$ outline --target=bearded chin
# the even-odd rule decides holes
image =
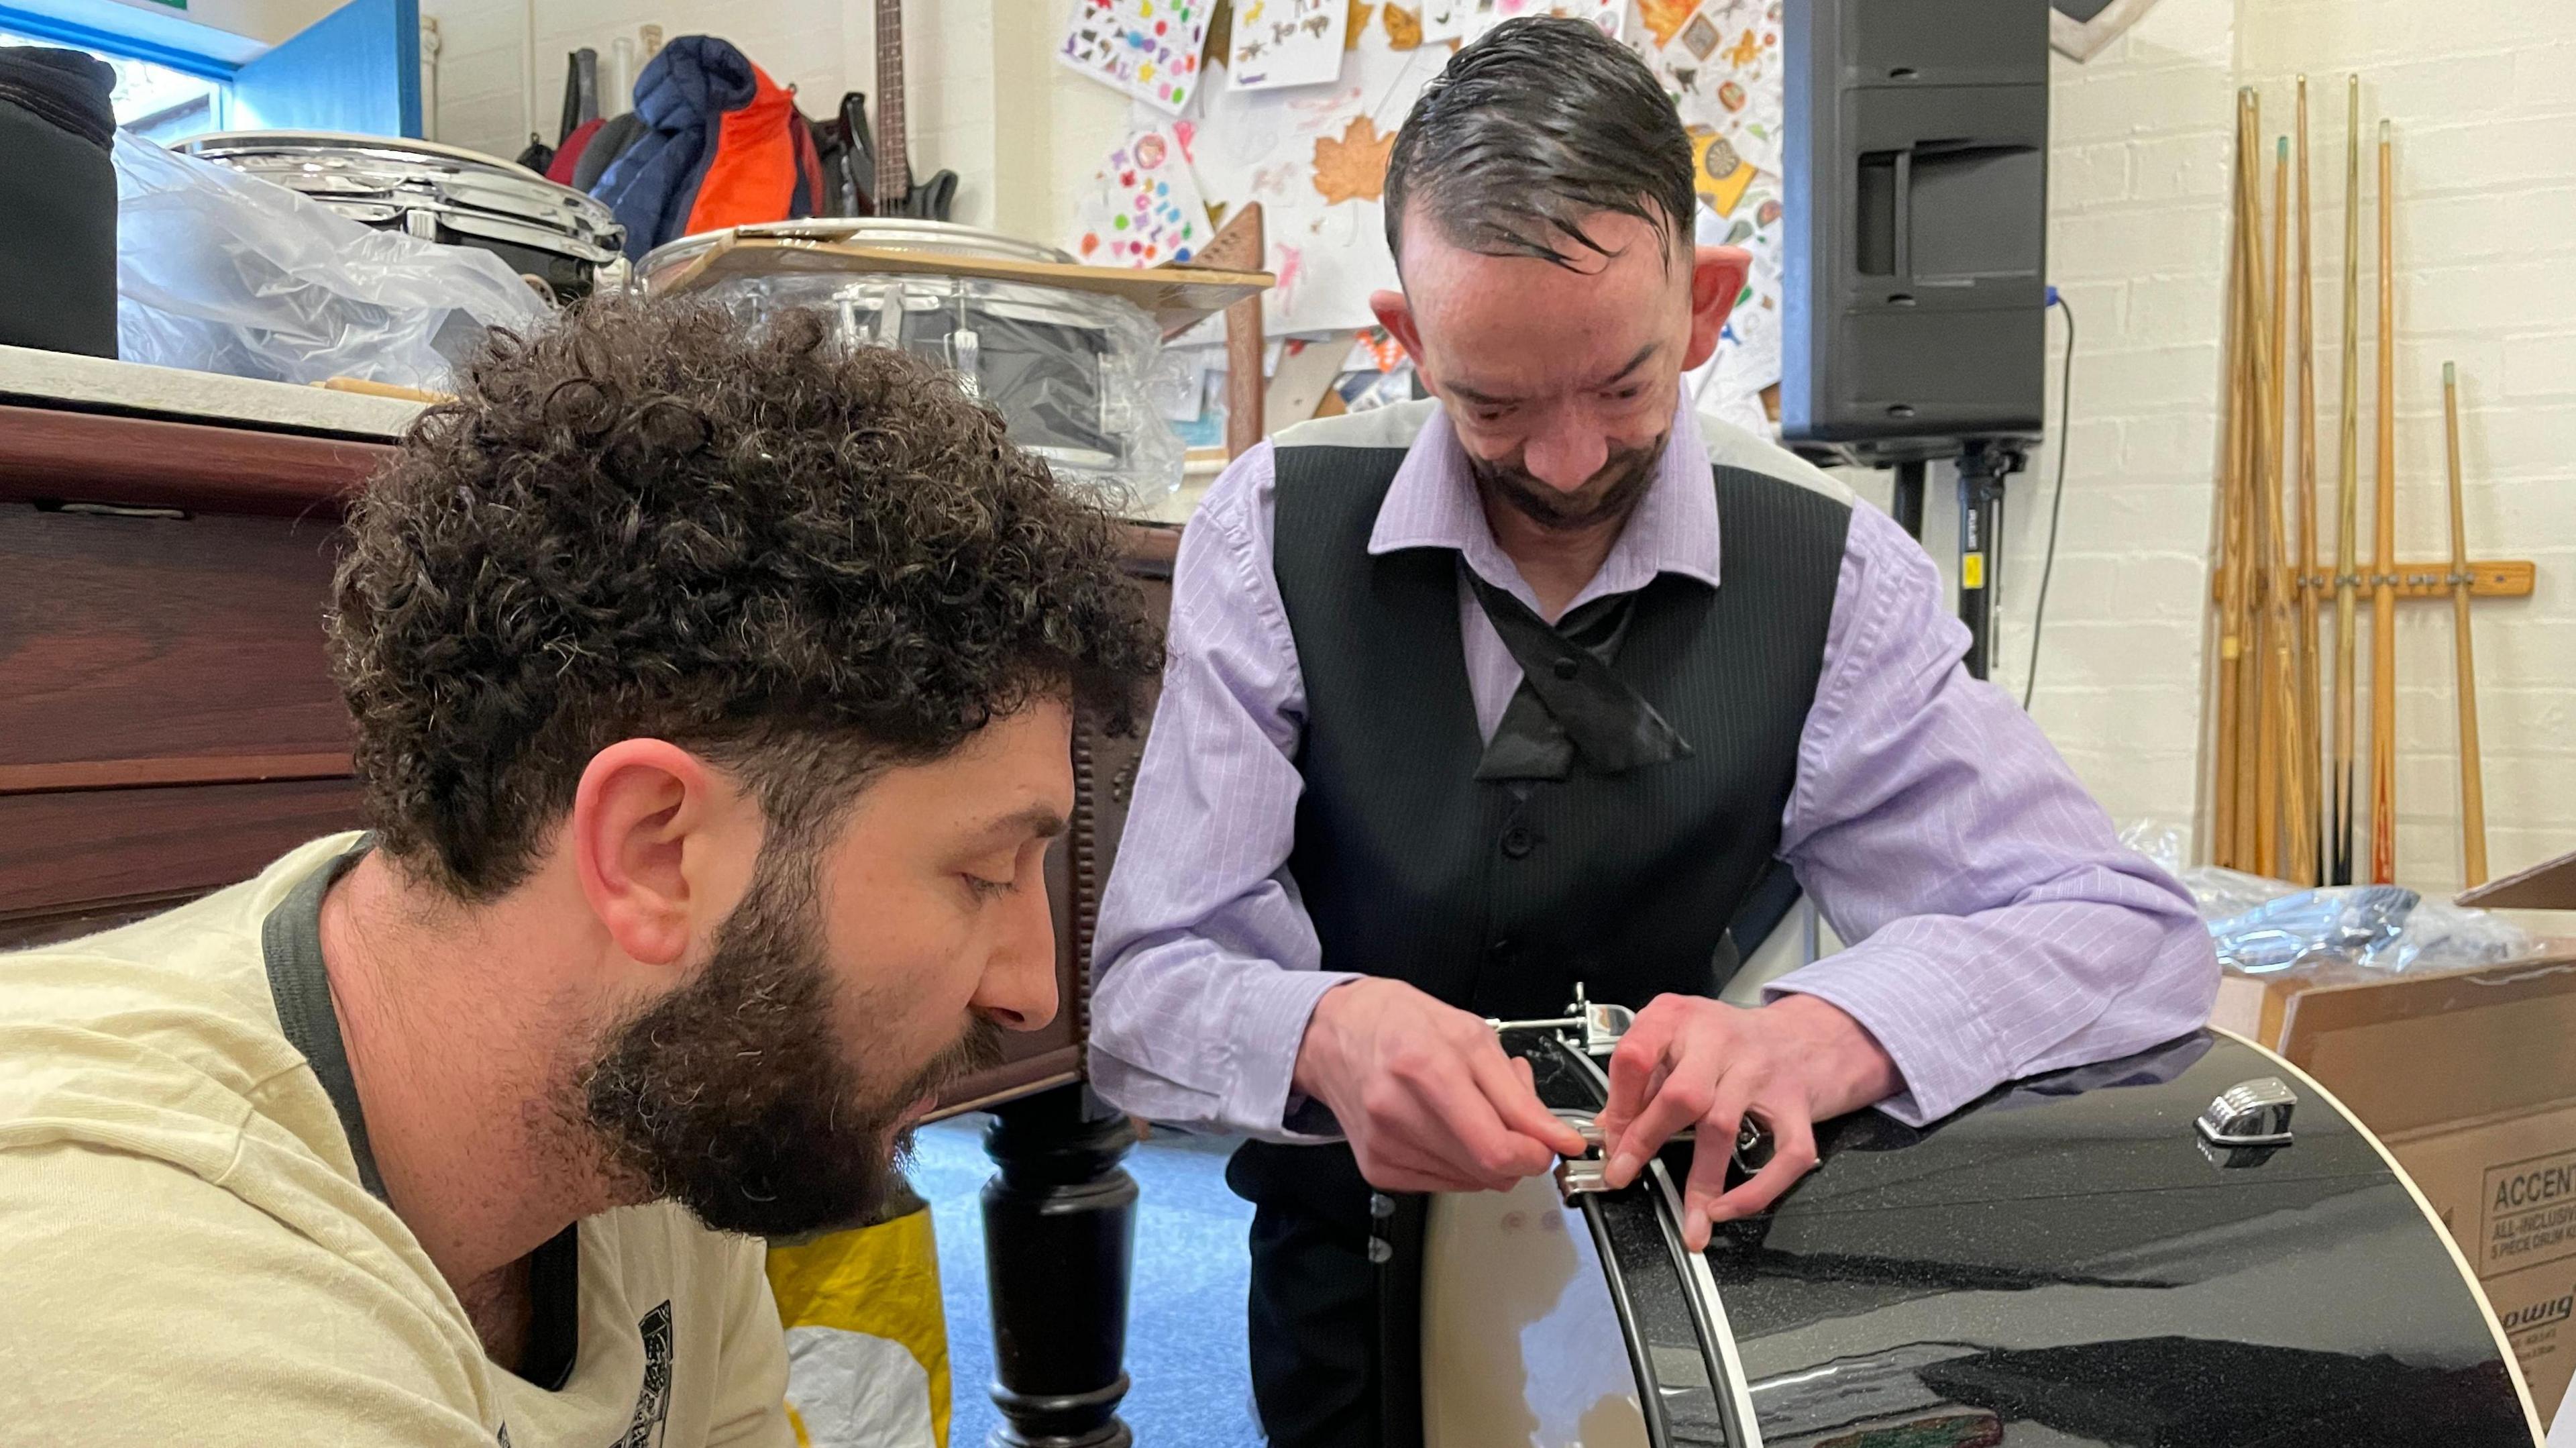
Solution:
[[[1669,434],[1648,445],[1611,454],[1598,472],[1572,493],[1559,490],[1538,479],[1517,462],[1486,460],[1469,455],[1470,467],[1482,494],[1505,504],[1542,528],[1562,532],[1577,531],[1626,517],[1636,506],[1651,485]]]
[[[899,1084],[874,1090],[833,1031],[833,1019],[889,1019],[897,1012],[861,1008],[837,1013],[808,863],[773,860],[783,849],[766,850],[751,890],[719,929],[710,960],[694,979],[616,1027],[576,1085],[572,1111],[601,1145],[613,1172],[632,1181],[647,1198],[678,1201],[711,1229],[765,1236],[789,1236],[867,1222],[882,1204],[899,1154],[896,1127],[906,1109],[959,1075],[999,1058],[999,1031],[982,1018],[928,1066]],[[885,1041],[886,1054],[910,1055],[903,1042]]]

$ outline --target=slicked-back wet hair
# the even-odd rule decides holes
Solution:
[[[1605,253],[1583,222],[1604,212],[1634,216],[1654,228],[1668,261],[1690,240],[1696,204],[1690,139],[1671,100],[1639,57],[1583,20],[1526,17],[1507,22],[1457,53],[1420,96],[1393,144],[1383,190],[1388,243],[1400,266],[1405,218],[1416,213],[1452,244],[1487,255],[1527,255],[1569,266],[1578,257],[1569,247]]]
[[[527,339],[499,333],[461,373],[457,400],[426,411],[352,510],[327,628],[333,672],[357,724],[356,760],[370,822],[405,869],[467,901],[497,897],[525,878],[563,818],[592,755],[624,737],[663,737],[740,774],[766,811],[773,839],[808,840],[881,767],[942,756],[987,723],[1041,697],[1070,697],[1126,728],[1140,682],[1160,665],[1160,642],[1118,564],[1114,520],[1056,486],[1042,462],[1006,443],[1001,420],[937,367],[895,351],[841,346],[818,315],[793,311],[753,330],[702,304],[600,297]]]

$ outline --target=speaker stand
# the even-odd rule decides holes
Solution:
[[[1890,512],[1895,522],[1919,542],[1922,535],[1928,461],[1917,458],[1897,462],[1894,467]]]
[[[1987,679],[1992,661],[1992,601],[1996,593],[1999,536],[2007,476],[2023,468],[2027,454],[2017,440],[1980,440],[1968,441],[1957,462],[1959,506],[1959,615],[1971,638],[1963,663],[1972,678]],[[1917,501],[1919,534],[1919,491]]]

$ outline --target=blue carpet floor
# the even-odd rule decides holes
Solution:
[[[1224,1188],[1221,1171],[1232,1142],[1164,1135],[1135,1148],[1124,1164],[1141,1186],[1126,1363],[1133,1386],[1120,1411],[1143,1448],[1258,1448],[1263,1441],[1251,1413],[1245,1347],[1246,1233],[1251,1208]],[[952,1448],[981,1448],[999,1419],[986,1391],[992,1375],[991,1327],[986,1301],[979,1191],[993,1170],[981,1147],[982,1117],[970,1117],[922,1128],[916,1135],[911,1184],[933,1207],[950,1344],[953,1384]]]

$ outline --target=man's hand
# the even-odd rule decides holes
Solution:
[[[1812,1125],[1885,1099],[1903,1084],[1893,1060],[1863,1026],[1843,1011],[1813,996],[1790,994],[1756,1011],[1689,996],[1661,995],[1640,1012],[1611,1057],[1609,1103],[1599,1118],[1609,1159],[1604,1179],[1615,1188],[1630,1184],[1665,1141],[1683,1128],[1695,1128],[1697,1148],[1684,1199],[1683,1240],[1692,1251],[1704,1250],[1714,1223],[1747,1216],[1768,1206],[1818,1161]],[[1757,1117],[1774,1141],[1771,1161],[1731,1194],[1724,1190],[1725,1174],[1742,1119],[1748,1114]]]
[[[1352,1145],[1365,1179],[1382,1190],[1411,1192],[1505,1190],[1520,1179],[1548,1170],[1559,1155],[1580,1155],[1586,1148],[1581,1136],[1538,1101],[1527,1062],[1509,1057],[1486,1022],[1402,982],[1367,977],[1335,986],[1320,997],[1297,1054],[1293,1087],[1330,1107]]]

